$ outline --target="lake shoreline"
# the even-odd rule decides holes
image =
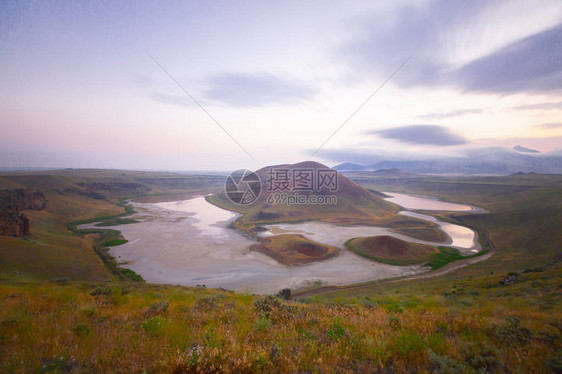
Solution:
[[[130,217],[142,221],[134,224],[112,226],[131,242],[111,248],[111,253],[125,268],[129,268],[142,276],[149,282],[192,286],[203,283],[208,287],[220,287],[237,291],[249,291],[259,293],[271,293],[283,288],[302,288],[312,284],[341,286],[377,280],[411,276],[428,272],[429,268],[418,265],[402,266],[389,265],[367,260],[346,251],[342,234],[331,234],[340,237],[338,247],[342,250],[338,256],[309,264],[297,266],[286,266],[263,254],[250,250],[250,246],[257,243],[255,239],[248,238],[232,228],[232,224],[241,214],[210,204],[202,194],[194,193],[189,200],[168,200],[146,203],[135,200],[130,202],[137,212]],[[373,226],[367,226],[361,229],[371,234],[373,229],[386,231],[390,229]],[[413,239],[404,235],[392,233],[408,240]],[[308,225],[319,225],[317,221],[310,221]]]

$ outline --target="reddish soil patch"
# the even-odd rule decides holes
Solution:
[[[375,237],[371,237],[365,238],[362,242],[364,248],[376,248],[378,253],[385,253],[389,255],[404,255],[408,251],[409,247],[408,243],[399,239],[389,236],[377,236]]]
[[[300,253],[310,257],[324,256],[327,252],[327,248],[323,247],[320,246],[313,243],[296,243],[296,250]]]
[[[408,242],[389,236],[376,236],[370,237],[355,238],[349,242],[348,247],[354,252],[365,257],[380,261],[384,260],[405,261],[412,263],[427,261],[431,255],[437,252],[437,248],[427,245]]]
[[[283,264],[288,265],[304,264],[329,258],[337,254],[338,250],[337,248],[312,241],[305,238],[300,235],[290,234],[284,234],[260,239],[260,243],[252,246],[250,249],[261,252],[274,258]]]

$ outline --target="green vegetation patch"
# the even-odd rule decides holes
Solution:
[[[141,221],[129,218],[114,218],[112,219],[108,219],[98,223],[93,226],[100,227],[107,227],[120,225],[138,223]]]
[[[463,256],[457,249],[449,247],[439,246],[439,253],[432,256],[431,260],[426,263],[426,265],[431,267],[433,271],[440,268],[454,261],[459,260],[471,258],[480,256],[488,251],[487,250],[483,250],[479,252],[472,255]]]
[[[467,257],[462,256],[458,250],[454,248],[446,247],[438,247],[439,253],[432,256],[431,260],[425,264],[429,266],[434,270],[438,269],[446,265],[451,262],[462,259]]]
[[[102,246],[107,247],[113,247],[118,246],[124,244],[128,242],[128,240],[124,239],[112,239],[114,240],[109,240],[102,243]]]

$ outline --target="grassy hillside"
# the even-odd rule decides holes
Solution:
[[[562,372],[562,230],[561,179],[556,176],[535,176],[447,178],[413,176],[365,178],[364,186],[375,189],[427,194],[447,200],[475,204],[492,212],[488,214],[440,213],[442,219],[473,227],[495,244],[494,257],[432,278],[394,279],[352,286],[313,290],[294,295],[299,301],[283,301],[274,297],[232,293],[227,291],[123,282],[93,249],[103,241],[120,239],[109,231],[73,233],[68,223],[103,218],[110,224],[124,218],[107,218],[127,211],[120,203],[128,187],[107,184],[122,182],[142,185],[150,189],[143,198],[158,201],[173,193],[187,196],[218,185],[216,178],[147,174],[129,176],[120,171],[95,171],[96,177],[82,171],[61,171],[61,175],[21,174],[0,176],[0,188],[35,188],[45,191],[48,209],[29,212],[32,236],[25,238],[0,237],[0,372],[324,372],[551,373]],[[131,192],[143,189],[130,184]]]
[[[0,292],[3,307],[0,311],[0,372],[250,372],[370,372],[509,373],[518,372],[533,373],[556,372],[562,363],[562,316],[559,298],[561,270],[559,265],[518,275],[514,284],[502,284],[502,277],[492,277],[484,283],[457,283],[444,286],[442,291],[435,292],[419,287],[406,294],[389,289],[384,295],[362,296],[341,296],[327,301],[308,299],[306,303],[282,301],[274,297],[237,294],[216,290],[120,283],[81,283],[64,285],[44,283],[1,285]]]
[[[493,177],[443,177],[418,175],[403,177],[376,176],[378,173],[356,173],[351,175],[355,181],[367,187],[385,191],[391,191],[424,194],[455,202],[472,204],[490,211],[488,214],[446,213],[438,214],[443,219],[472,227],[488,234],[496,249],[496,255],[491,259],[474,266],[476,273],[497,269],[519,271],[528,266],[540,266],[562,250],[562,175],[538,175],[533,173]]]
[[[531,173],[519,175],[505,176],[488,176],[484,177],[470,176],[430,176],[396,173],[390,176],[375,172],[345,173],[345,175],[363,187],[384,191],[423,194],[438,197],[446,201],[461,202],[482,207],[492,212],[497,210],[529,208],[544,206],[560,203],[562,199],[562,175],[544,175]]]
[[[82,170],[64,170],[25,172],[8,172],[0,173],[0,189],[32,188],[42,191],[47,199],[46,209],[39,211],[24,211],[31,223],[31,235],[23,238],[0,236],[0,279],[9,279],[18,280],[27,279],[46,280],[60,278],[75,280],[101,281],[123,275],[116,267],[102,244],[108,240],[121,239],[118,232],[105,230],[86,230],[80,233],[73,232],[76,223],[103,220],[109,225],[121,222],[107,219],[129,212],[123,205],[122,199],[145,195],[153,199],[175,194],[186,194],[207,193],[221,185],[223,178],[215,176],[193,176],[170,173],[144,172],[113,170]]]
[[[381,287],[397,289],[400,293],[425,284],[432,292],[443,288],[443,284],[453,284],[457,282],[485,281],[490,277],[511,272],[522,273],[526,270],[545,266],[555,258],[562,257],[562,177],[557,175],[521,175],[502,177],[439,177],[433,176],[383,177],[373,176],[368,173],[355,174],[354,179],[368,187],[385,191],[392,190],[409,193],[426,194],[446,200],[463,203],[475,204],[490,211],[488,214],[477,214],[444,212],[437,214],[441,219],[470,227],[478,231],[481,238],[489,237],[494,246],[493,256],[483,261],[445,273],[437,278],[420,277],[414,280],[386,281],[355,286],[343,289],[330,287],[314,291],[327,297],[334,295],[375,295],[381,293]],[[455,267],[454,263],[447,268]]]
[[[102,261],[93,251],[94,238],[77,236],[67,229],[67,224],[71,221],[98,216],[118,214],[124,212],[123,208],[106,201],[97,201],[78,196],[59,196],[55,193],[46,192],[47,208],[41,211],[25,211],[31,222],[31,236],[22,238],[0,236],[0,277],[6,279],[42,279],[65,278],[77,280],[100,280],[112,278],[104,267]]]

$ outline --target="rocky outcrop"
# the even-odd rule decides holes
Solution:
[[[0,235],[6,235],[19,237],[30,234],[30,227],[29,220],[24,214],[20,214],[18,210],[13,212],[0,212]]]
[[[46,204],[46,199],[43,193],[37,190],[23,189],[18,189],[14,190],[0,190],[0,212],[9,211],[16,208],[20,210],[41,210],[45,208]]]
[[[141,195],[145,194],[151,190],[150,188],[144,185],[139,183],[113,182],[99,182],[95,183],[77,183],[77,185],[88,190],[106,195],[121,196],[128,196]]]
[[[0,235],[7,235],[19,237],[30,234],[30,221],[21,210],[41,210],[45,208],[46,204],[46,199],[44,195],[41,191],[33,190],[15,189],[17,190],[0,190]]]
[[[82,196],[97,200],[106,200],[111,198],[128,197],[143,195],[150,191],[152,189],[140,183],[122,182],[97,182],[93,183],[77,183],[76,186],[66,188],[62,190],[56,190],[54,191],[62,195],[66,195],[70,194]]]
[[[63,195],[72,194],[82,196],[89,198],[98,200],[102,200],[106,199],[105,196],[94,191],[89,190],[85,188],[77,187],[68,187],[61,191],[56,189],[56,192],[61,194]]]

